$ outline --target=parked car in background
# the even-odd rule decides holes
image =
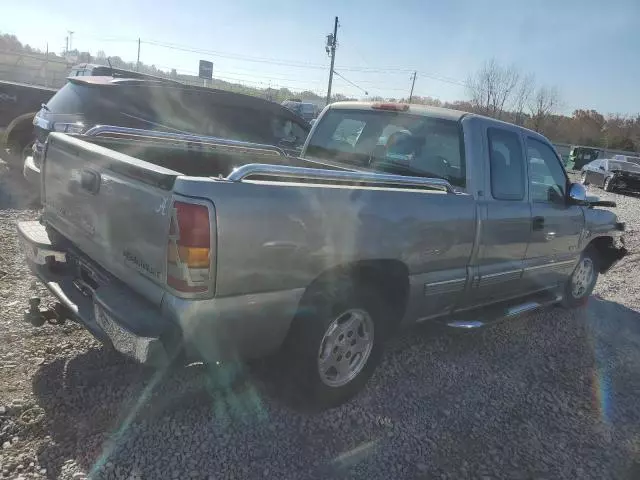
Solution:
[[[0,81],[0,148],[8,150],[8,156],[2,155],[3,159],[7,160],[11,166],[22,167],[24,159],[30,152],[34,140],[33,123],[33,117],[42,104],[46,102],[56,93],[57,89],[28,84],[4,81]]]
[[[179,81],[163,77],[134,71],[125,69],[115,68],[108,66],[96,64],[84,63],[82,64],[78,64],[72,67],[68,76],[68,77],[89,76],[104,76],[116,78],[141,79],[154,80],[166,83],[170,83],[178,85],[183,85]]]
[[[298,154],[310,129],[307,122],[280,105],[259,98],[232,92],[145,79],[123,78],[104,76],[77,76],[70,79],[37,114],[34,119],[36,139],[33,150],[33,155],[26,158],[24,164],[24,175],[33,185],[39,185],[40,168],[45,143],[49,134],[54,131],[75,134],[80,134],[99,124],[182,133],[190,133],[235,140],[280,146],[291,154]]]
[[[611,158],[618,161],[620,161],[633,163],[639,165],[640,165],[640,156],[622,155],[615,155]]]
[[[619,190],[640,191],[640,167],[637,163],[615,159],[602,159],[591,162],[583,167],[581,173],[581,180],[584,185],[592,184],[600,187],[609,192]]]
[[[32,148],[36,138],[34,129],[33,120],[36,113],[43,104],[50,100],[59,89],[0,81],[0,128],[5,131],[0,145],[9,151],[6,158],[11,166],[22,168],[27,157],[32,156]],[[69,77],[86,76],[108,76],[116,78],[131,78],[153,80],[160,82],[181,85],[178,81],[148,74],[96,64],[83,63],[73,66],[69,73]]]
[[[581,170],[583,166],[592,161],[597,159],[600,153],[597,148],[582,146],[572,146],[570,151],[568,160],[566,164],[566,168],[574,170]]]
[[[281,104],[285,107],[289,109],[297,114],[308,122],[314,119],[318,116],[320,109],[316,104],[308,102],[304,102],[296,100],[286,100]]]
[[[201,149],[167,133],[162,140],[140,131],[107,139],[50,133],[44,160],[42,220],[17,225],[32,270],[60,302],[51,310],[41,311],[35,298],[24,318],[36,325],[70,318],[84,325],[97,338],[140,362],[163,365],[182,354],[189,359],[233,362],[282,352],[290,383],[315,407],[334,407],[359,391],[373,374],[387,340],[399,327],[425,321],[440,321],[452,328],[472,329],[557,303],[570,307],[583,305],[599,277],[627,253],[621,242],[624,226],[611,211],[594,209],[581,185],[571,184],[551,143],[538,133],[497,120],[451,110],[412,105],[336,102],[322,112],[299,157],[272,156],[246,144],[233,155],[210,139],[192,139]],[[191,103],[172,104],[181,123],[208,112],[232,133],[265,140],[272,120],[284,118],[275,103],[272,111],[247,111],[255,101],[223,96],[234,104],[221,109],[221,101],[184,111]],[[49,104],[53,112],[66,95],[80,100],[97,88],[108,97],[121,89],[70,82],[65,94]],[[132,91],[144,99],[151,95],[146,89]],[[80,121],[73,117],[64,124],[76,128]],[[146,99],[136,117],[149,112]],[[200,91],[189,101],[205,103]],[[169,122],[165,112],[153,121]],[[157,98],[168,99],[163,89]]]

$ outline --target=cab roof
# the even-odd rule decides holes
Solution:
[[[389,102],[371,102],[349,101],[331,103],[328,108],[335,109],[341,109],[370,111],[387,110],[429,117],[439,118],[456,121],[460,120],[463,116],[468,115],[468,112],[461,111],[445,108],[421,105]]]

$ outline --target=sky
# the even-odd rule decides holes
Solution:
[[[338,42],[335,71],[342,76],[334,77],[333,91],[360,98],[369,96],[408,97],[412,72],[417,71],[414,94],[449,101],[467,99],[464,81],[488,59],[535,75],[536,84],[558,88],[562,102],[560,111],[567,114],[578,108],[593,108],[603,113],[640,114],[640,1],[636,0],[477,1],[389,0],[236,0],[232,1],[182,0],[178,2],[142,0],[113,0],[91,3],[91,8],[79,8],[78,0],[13,0],[4,2],[0,19],[0,32],[15,34],[22,42],[43,50],[63,51],[68,30],[73,31],[71,47],[94,54],[99,50],[135,62],[140,37],[140,61],[168,70],[175,67],[181,73],[197,74],[199,59],[213,61],[215,77],[252,86],[312,90],[325,96],[330,62],[325,50],[326,35],[332,32],[335,15],[339,17]]]

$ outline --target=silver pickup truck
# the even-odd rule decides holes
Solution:
[[[82,323],[98,339],[143,363],[166,364],[176,358],[210,361],[241,361],[278,353],[285,356],[293,383],[314,404],[324,407],[343,402],[363,386],[379,361],[384,343],[400,326],[433,320],[455,328],[476,328],[554,303],[572,307],[585,303],[599,276],[626,254],[622,238],[624,226],[611,211],[595,208],[580,184],[571,184],[556,152],[545,137],[523,128],[473,114],[412,105],[344,102],[327,106],[313,127],[300,158],[283,157],[277,148],[105,126],[78,138],[53,132],[46,143],[41,188],[44,209],[40,222],[19,222],[18,229],[33,271],[59,301],[51,309],[41,309],[35,297],[24,317],[36,325],[72,320]]]

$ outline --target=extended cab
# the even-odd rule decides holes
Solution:
[[[60,133],[50,133],[44,153],[42,191],[44,210],[41,222],[21,222],[18,227],[32,269],[60,301],[53,310],[40,310],[35,298],[25,318],[36,324],[72,319],[85,325],[95,336],[141,362],[164,363],[178,356],[214,361],[246,360],[284,351],[295,385],[321,406],[335,405],[357,392],[372,374],[386,340],[400,326],[434,320],[456,328],[475,328],[558,302],[569,308],[586,302],[599,276],[626,254],[621,237],[624,227],[611,211],[592,208],[581,185],[571,184],[553,147],[545,137],[520,127],[472,114],[413,105],[354,103],[336,103],[325,108],[308,137],[301,158],[282,157],[274,148],[239,144],[106,127],[101,135],[76,138]]]

